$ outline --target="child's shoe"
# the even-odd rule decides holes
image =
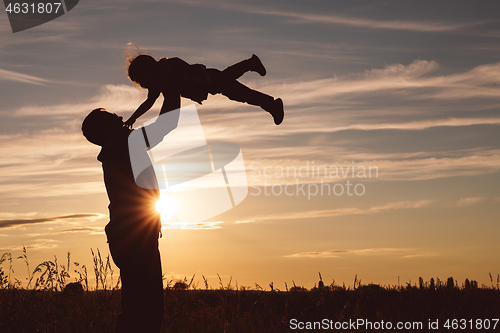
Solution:
[[[260,59],[254,53],[250,59],[252,64],[251,69],[252,67],[251,71],[257,72],[260,76],[265,76],[267,72]]]
[[[282,122],[284,118],[284,109],[283,102],[280,97],[279,99],[275,99],[273,103],[271,108],[267,111],[273,116],[274,121],[276,125],[280,125]]]

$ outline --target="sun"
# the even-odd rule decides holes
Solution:
[[[162,221],[171,219],[173,216],[175,212],[176,208],[175,200],[167,193],[160,193],[160,199],[157,201],[156,206],[157,211],[161,214],[161,217]]]

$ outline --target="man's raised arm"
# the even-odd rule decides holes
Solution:
[[[164,93],[164,101],[158,117],[153,123],[141,128],[148,141],[148,147],[152,148],[162,141],[165,136],[177,127],[180,113],[180,94],[168,94]]]
[[[167,112],[177,109],[179,109],[181,105],[181,98],[180,94],[176,93],[167,93],[163,92],[164,99],[159,115],[161,115]]]
[[[164,138],[164,137],[178,126],[180,111],[180,96],[176,96],[177,98],[165,100],[159,115],[154,122],[143,127],[138,128],[130,132],[128,139],[129,151],[134,178],[137,181],[140,174],[146,169],[151,167],[151,161],[147,151],[158,145]],[[152,188],[150,184],[137,184],[140,186],[146,188]]]

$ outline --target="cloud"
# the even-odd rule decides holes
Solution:
[[[375,206],[365,209],[353,207],[351,208],[343,208],[324,210],[316,210],[292,212],[276,214],[272,214],[252,217],[252,219],[257,221],[270,220],[308,219],[321,218],[355,215],[368,215],[382,213],[387,211],[403,209],[415,209],[424,207],[434,202],[430,200],[421,200],[423,201],[409,202],[411,201],[394,202],[379,206]]]
[[[434,253],[419,253],[417,254],[411,254],[403,256],[403,258],[415,258],[424,257],[435,256],[438,254]]]
[[[472,197],[468,198],[464,198],[455,203],[455,206],[460,207],[466,207],[474,205],[485,200],[484,198],[478,197]]]
[[[242,224],[255,222],[255,220],[238,220],[233,223],[237,224]]]
[[[306,13],[301,13],[281,11],[263,10],[248,11],[251,12],[265,15],[269,15],[283,17],[293,19],[298,23],[315,23],[333,25],[349,26],[354,27],[370,29],[384,29],[406,31],[431,32],[441,32],[454,31],[466,28],[484,23],[484,22],[461,23],[445,22],[406,21],[394,20],[379,20],[333,15],[325,15]]]
[[[112,112],[118,113],[123,112],[133,112],[146,98],[146,91],[133,86],[125,85],[106,85],[101,87],[98,94],[87,102],[81,103],[72,103],[47,106],[25,106],[15,110],[14,115],[23,117],[43,114],[47,116],[64,115],[82,115],[82,118],[95,108],[102,107]],[[157,106],[160,106],[158,101]]]
[[[443,32],[459,30],[486,23],[488,21],[464,22],[442,22],[420,21],[382,20],[371,19],[341,15],[337,15],[330,13],[326,15],[303,12],[295,12],[283,10],[283,8],[276,10],[271,9],[267,6],[258,7],[254,5],[244,4],[236,2],[226,3],[228,2],[210,2],[210,6],[205,2],[193,0],[174,0],[173,2],[187,5],[218,7],[219,9],[254,14],[287,18],[292,19],[294,23],[305,23],[347,26],[370,29],[383,29],[407,31],[430,32]]]
[[[359,255],[385,255],[393,253],[400,253],[404,252],[413,251],[413,249],[401,248],[368,248],[370,249],[347,250],[334,250],[318,252],[303,252],[285,256],[285,257],[296,258],[334,258],[338,257],[342,255],[350,254]],[[409,257],[408,255],[403,257]],[[416,254],[412,256],[417,256]]]
[[[444,76],[434,74],[440,66],[434,61],[416,60],[408,65],[396,64],[388,65],[381,69],[368,70],[363,73],[298,82],[287,82],[285,87],[282,81],[269,81],[264,90],[273,95],[282,97],[289,112],[286,125],[280,128],[280,136],[305,132],[332,132],[353,129],[382,129],[386,128],[407,129],[421,129],[438,126],[465,126],[477,124],[498,124],[499,117],[454,117],[419,120],[411,120],[407,122],[379,123],[373,116],[375,110],[383,107],[372,104],[369,93],[381,93],[406,101],[407,108],[412,109],[411,102],[417,100],[441,100],[454,101],[466,99],[483,98],[476,108],[493,103],[500,106],[500,63],[478,66],[466,72]],[[248,141],[260,136],[269,135],[269,131],[266,125],[270,119],[257,109],[252,109],[217,95],[204,104],[201,118],[206,127],[209,135],[236,136],[241,137],[241,128],[248,123],[255,124],[257,130],[244,134]],[[132,112],[145,98],[146,92],[135,87],[126,85],[104,85],[97,96],[88,102],[47,106],[27,106],[14,110],[15,116],[78,114],[83,116],[96,107],[104,107],[113,112]],[[325,118],[324,112],[294,113],[294,109],[311,108],[318,110],[326,108],[315,106],[319,103],[329,104],[328,111],[339,110],[336,116]],[[345,117],[343,111],[347,108],[365,109],[364,103],[370,103],[370,110]],[[370,113],[370,123],[349,124],[345,121],[357,120]],[[155,110],[161,106],[158,101]],[[244,112],[236,112],[244,107]],[[147,114],[154,115],[154,111]],[[226,130],[220,131],[223,126]]]
[[[253,161],[247,165],[247,174],[249,185],[258,187],[264,186],[266,181],[268,186],[294,184],[329,182],[345,182],[345,179],[353,179],[362,183],[377,180],[423,180],[443,178],[458,176],[472,176],[497,172],[500,168],[500,150],[484,148],[449,151],[420,151],[408,153],[403,152],[385,153],[350,149],[349,147],[319,147],[304,146],[300,147],[276,148],[244,150],[246,161]],[[308,171],[308,175],[303,179],[298,173],[301,168]],[[362,178],[357,173],[364,168],[368,177]],[[274,174],[281,169],[285,170],[283,176]],[[342,175],[341,166],[346,172],[346,177]],[[331,171],[338,169],[338,177]],[[293,167],[297,170],[297,175],[293,175]],[[352,177],[352,168],[354,169],[356,176]],[[370,167],[373,174],[368,178]],[[312,175],[314,162],[314,175]],[[268,177],[263,174],[265,170]],[[285,174],[288,168],[289,174]],[[301,174],[305,175],[305,171]]]
[[[496,149],[473,149],[471,150],[462,150],[447,152],[422,152],[398,157],[394,156],[395,160],[389,159],[382,159],[377,162],[371,161],[370,165],[377,165],[381,173],[380,179],[395,179],[402,180],[406,179],[419,180],[423,180],[452,177],[453,176],[471,176],[497,172],[500,168],[500,150]]]
[[[198,108],[205,135],[209,141],[226,141],[238,143],[244,152],[246,160],[262,162],[262,165],[301,165],[305,159],[315,160],[318,165],[339,165],[338,157],[345,161],[363,161],[363,165],[375,165],[380,169],[381,179],[407,179],[418,180],[457,176],[468,176],[494,172],[500,168],[500,151],[487,148],[468,150],[402,152],[391,154],[354,148],[327,142],[304,144],[298,136],[304,133],[318,135],[351,131],[374,131],[386,130],[417,131],[438,127],[462,127],[476,125],[499,126],[500,120],[497,116],[469,116],[465,113],[455,116],[440,116],[464,108],[470,113],[500,105],[500,63],[482,65],[461,73],[438,75],[439,65],[434,61],[417,60],[407,65],[393,64],[359,73],[330,78],[288,83],[284,86],[282,81],[272,81],[264,89],[274,95],[284,97],[287,112],[284,124],[276,129],[269,115],[258,109],[231,101],[221,96],[215,96]],[[32,116],[43,114],[45,118],[67,116],[68,122],[57,121],[57,127],[29,134],[2,135],[0,148],[2,172],[0,194],[4,196],[16,197],[75,195],[85,193],[104,193],[100,165],[94,161],[99,147],[88,144],[80,133],[79,121],[94,107],[104,107],[113,112],[131,112],[145,99],[145,91],[129,85],[105,85],[90,102],[44,106],[25,106],[12,111],[16,118],[28,121]],[[405,110],[391,109],[382,104],[373,102],[368,96],[384,96],[384,100],[398,100]],[[415,101],[431,100],[429,106],[417,107]],[[156,115],[159,103],[148,115]],[[289,179],[278,179],[278,183],[288,184]],[[462,108],[464,100],[475,101]],[[277,147],[269,148],[269,141],[276,142]],[[294,146],[281,146],[280,141]]]
[[[484,125],[496,125],[500,124],[500,118],[490,117],[492,118],[458,118],[434,119],[415,121],[411,121],[403,123],[392,123],[366,124],[356,124],[345,126],[341,126],[334,128],[329,131],[330,133],[335,132],[349,130],[378,130],[387,129],[410,130],[421,130],[436,127],[452,127],[461,126]]]
[[[93,234],[104,234],[104,229],[101,227],[76,227],[72,228],[59,230],[52,232],[52,234],[59,234],[72,233],[76,233],[83,232]]]
[[[499,109],[500,105],[500,63],[481,65],[464,72],[445,75],[438,74],[439,65],[434,61],[416,60],[407,65],[394,64],[360,73],[303,81],[294,80],[293,82],[272,81],[262,89],[274,96],[280,96],[285,102],[285,121],[278,131],[271,131],[270,118],[255,109],[246,108],[222,97],[213,97],[202,107],[204,111],[200,115],[207,138],[214,140],[237,140],[244,143],[258,143],[269,140],[270,135],[283,139],[303,133],[332,133],[351,130],[389,130],[414,131],[440,127],[461,127],[477,125],[499,125],[500,119],[495,113],[478,115],[479,111]]]
[[[20,73],[8,70],[2,69],[0,69],[0,80],[19,82],[30,84],[39,85],[44,85],[51,82],[52,81],[48,80],[34,76]]]
[[[102,181],[102,170],[100,164],[96,161],[96,157],[99,152],[99,148],[87,142],[77,129],[65,134],[66,129],[40,131],[32,134],[23,135],[19,134],[1,136],[0,153],[3,157],[0,163],[2,170],[0,177],[0,196],[4,198],[16,198],[62,196],[96,193],[105,193],[104,185]]]
[[[307,258],[327,258],[338,257],[338,254],[343,253],[347,253],[350,251],[346,250],[329,250],[331,251],[313,252],[307,252],[297,253],[290,255],[284,256],[287,257],[298,258],[302,258],[306,257]]]
[[[64,221],[73,220],[80,220],[84,219],[89,220],[94,220],[105,217],[105,215],[96,213],[87,213],[85,214],[76,214],[57,216],[38,218],[32,218],[10,219],[4,219],[0,220],[0,228],[9,228],[24,225],[30,225],[44,223],[48,223]]]
[[[177,229],[175,228],[182,229],[218,229],[222,228],[222,225],[223,221],[216,221],[212,222],[162,222],[162,229]]]
[[[0,252],[5,251],[16,251],[23,250],[23,247],[27,249],[37,249],[50,248],[54,248],[58,246],[49,242],[45,242],[43,243],[36,243],[27,245],[19,246],[13,246],[0,248]],[[48,240],[52,242],[55,240]]]
[[[0,218],[10,218],[17,217],[15,218],[28,217],[35,216],[39,213],[35,212],[16,213],[6,212],[1,212],[0,214]]]
[[[342,77],[336,77],[313,80],[306,82],[299,82],[287,83],[286,91],[289,96],[285,96],[287,105],[299,105],[316,103],[320,101],[327,102],[345,102],[345,98],[351,98],[357,94],[365,101],[367,93],[383,92],[388,95],[393,94],[400,99],[404,97],[407,101],[416,100],[461,100],[473,98],[489,98],[498,101],[500,89],[500,63],[489,64],[478,66],[464,73],[445,75],[434,74],[440,66],[434,61],[416,60],[408,65],[396,64],[388,65],[381,69],[368,70],[363,73],[346,75]]]
[[[57,197],[81,196],[84,195],[101,193],[105,193],[105,187],[103,182],[76,182],[78,183],[67,182],[60,184],[56,181],[49,183],[41,181],[30,183],[22,182],[15,184],[3,185],[0,191],[0,195],[3,195],[6,199],[7,197],[26,198]]]

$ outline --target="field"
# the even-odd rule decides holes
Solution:
[[[500,318],[500,303],[499,276],[496,280],[491,276],[491,286],[479,286],[472,280],[460,285],[450,277],[445,283],[438,279],[425,282],[421,279],[417,285],[382,287],[375,285],[364,285],[355,278],[354,286],[325,285],[319,273],[318,285],[310,290],[297,286],[286,286],[286,290],[277,290],[271,282],[265,289],[257,285],[251,290],[226,284],[220,279],[217,288],[210,287],[206,278],[203,288],[193,285],[193,278],[180,281],[165,280],[165,316],[163,326],[163,332],[298,332],[329,331],[337,325],[345,325],[340,331],[370,331],[368,321],[373,329],[392,331],[399,322],[411,329],[401,331],[428,331],[429,320],[434,324],[438,319],[438,328],[433,332],[449,332],[456,327],[460,332],[475,331],[488,326],[491,332],[500,330],[500,323],[494,320]],[[22,287],[19,281],[9,282],[9,270],[0,269],[0,332],[112,332],[116,318],[120,310],[120,296],[119,283],[110,283],[110,272],[109,257],[103,260],[98,250],[94,255],[94,273],[98,282],[96,288],[89,289],[86,268],[74,263],[72,275],[76,276],[71,282],[69,270],[70,256],[65,266],[51,261],[38,265],[33,271],[26,287]],[[9,253],[2,256],[2,262],[7,264],[13,260]],[[29,266],[25,250],[20,258]],[[353,329],[357,320],[366,320],[359,326]],[[320,325],[328,330],[319,330]],[[391,330],[387,329],[389,324],[393,326]],[[420,322],[423,329],[418,330]]]

